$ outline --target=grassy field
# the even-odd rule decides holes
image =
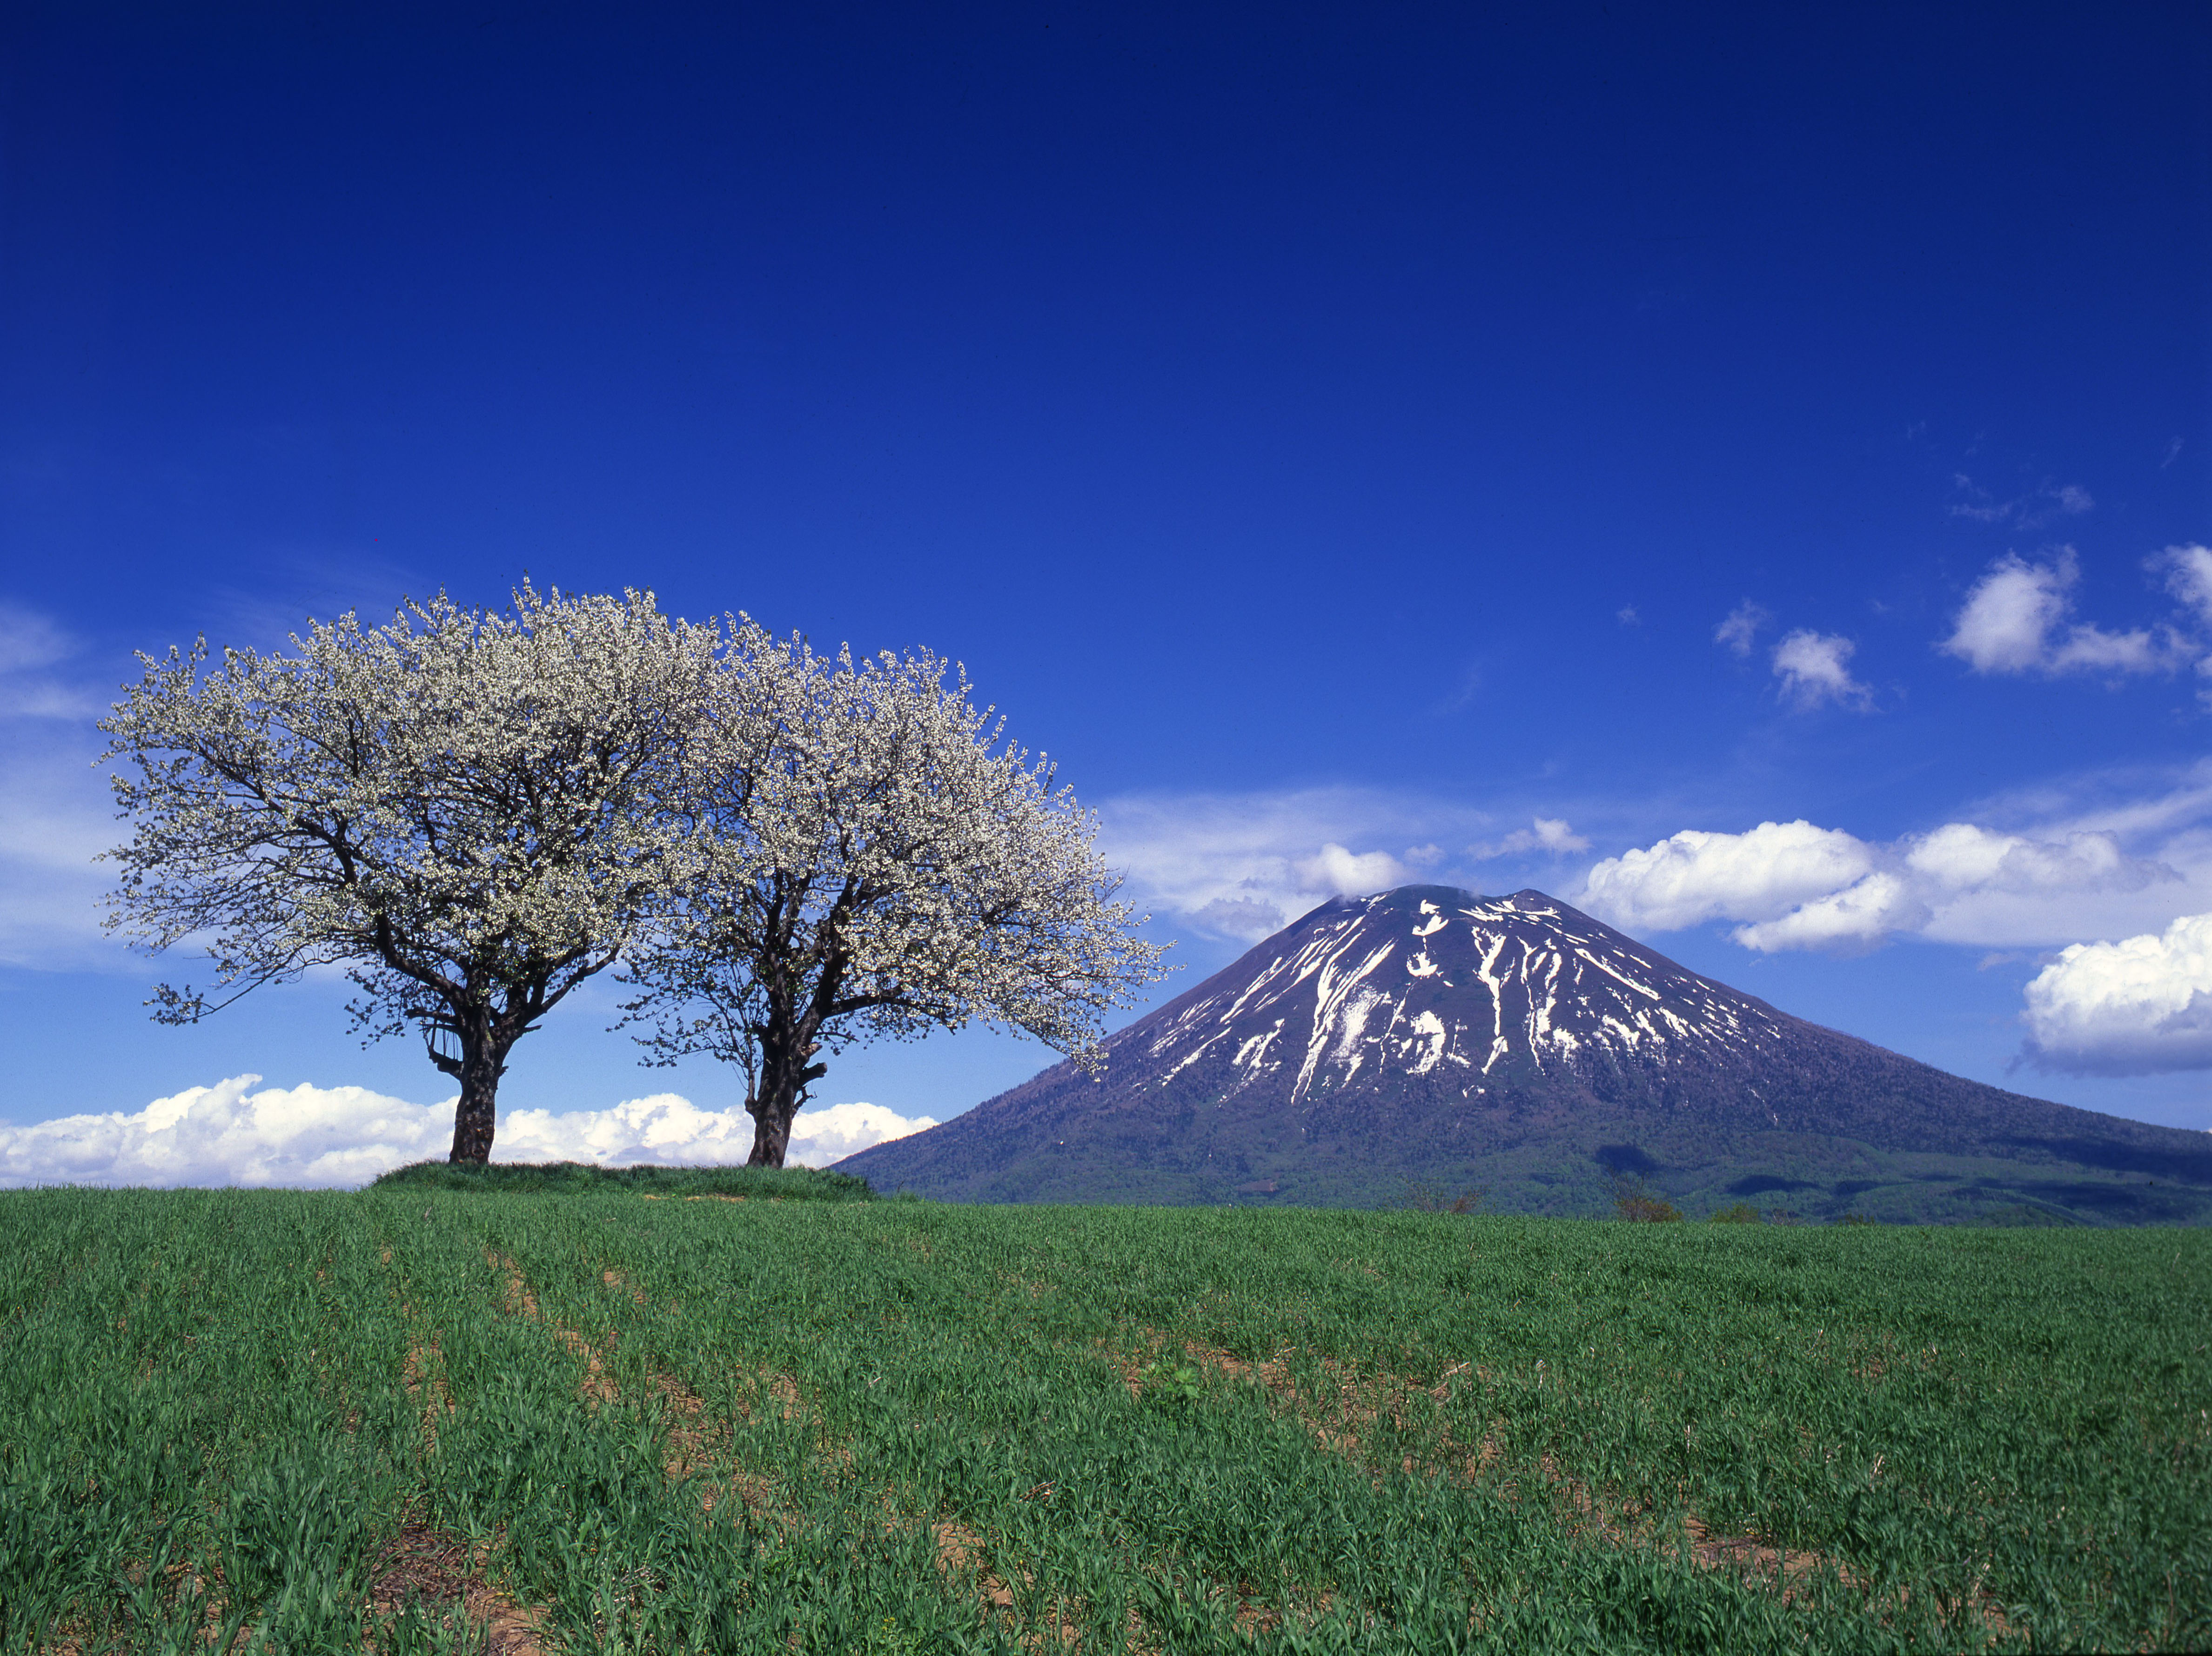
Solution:
[[[394,1184],[358,1194],[38,1191],[0,1196],[0,1644],[7,1650],[433,1651],[1303,1651],[2206,1648],[2212,1637],[2212,1236],[2202,1231],[1986,1231],[1620,1224],[1404,1213],[972,1208],[796,1196],[853,1189],[724,1178],[683,1187],[586,1178],[526,1190]]]

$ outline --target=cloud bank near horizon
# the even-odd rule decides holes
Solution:
[[[247,1074],[159,1099],[140,1111],[76,1115],[18,1127],[0,1126],[0,1187],[62,1183],[116,1185],[353,1188],[406,1163],[441,1156],[451,1144],[454,1099],[424,1106],[355,1087],[259,1087],[260,1075]],[[501,1114],[494,1162],[576,1161],[602,1165],[719,1166],[743,1161],[752,1144],[753,1123],[741,1107],[705,1111],[678,1094],[665,1092],[594,1111],[513,1110]],[[867,1148],[938,1124],[931,1117],[908,1117],[871,1102],[849,1102],[805,1108],[794,1121],[787,1164],[820,1167]]]

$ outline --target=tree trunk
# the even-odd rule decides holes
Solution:
[[[795,1109],[778,1110],[756,1108],[756,1135],[746,1165],[750,1166],[783,1167]]]
[[[449,1160],[453,1164],[487,1165],[495,1135],[496,1093],[503,1066],[498,1057],[482,1047],[465,1048],[460,1064],[461,1093],[456,1107],[454,1135]]]
[[[763,1038],[760,1086],[747,1107],[756,1120],[756,1136],[746,1166],[781,1168],[784,1165],[793,1122],[808,1085],[825,1074],[825,1065],[805,1062],[818,1049],[808,1032],[793,1035],[780,1029]]]

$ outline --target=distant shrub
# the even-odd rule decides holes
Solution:
[[[765,1200],[871,1201],[876,1194],[864,1178],[826,1170],[736,1166],[671,1167],[645,1166],[611,1168],[574,1162],[460,1164],[430,1160],[387,1172],[373,1182],[371,1188],[404,1188],[508,1194],[535,1193],[572,1195],[623,1191],[667,1197],[719,1196]]]
[[[1843,1225],[1861,1227],[1875,1225],[1878,1221],[1869,1216],[1853,1213],[1846,1213],[1838,1222]]]
[[[1709,1215],[1708,1222],[1717,1224],[1753,1224],[1762,1222],[1760,1215],[1756,1209],[1747,1202],[1740,1202],[1729,1207],[1716,1210]]]
[[[1674,1205],[1650,1190],[1640,1179],[1622,1178],[1617,1182],[1615,1189],[1615,1205],[1621,1219],[1632,1222],[1659,1223],[1680,1221],[1682,1215]]]

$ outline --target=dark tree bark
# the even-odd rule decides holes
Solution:
[[[478,1166],[487,1165],[495,1135],[497,1087],[506,1071],[506,1059],[515,1041],[535,1027],[535,1019],[562,996],[548,994],[542,981],[511,991],[503,1009],[495,1004],[489,987],[475,972],[459,983],[421,972],[416,979],[435,991],[414,1014],[433,1064],[460,1085],[449,1162]]]
[[[494,1140],[496,1117],[496,1092],[505,1066],[481,1046],[465,1053],[457,1067],[462,1089],[456,1108],[454,1135],[449,1160],[456,1164],[487,1165]]]
[[[805,1064],[804,1059],[818,1049],[810,1041],[798,1047],[796,1055],[790,1050],[763,1052],[762,1085],[746,1105],[756,1122],[756,1137],[746,1165],[781,1168],[784,1165],[793,1119],[804,1102],[807,1086],[827,1073],[824,1063]]]
[[[810,1062],[821,1049],[818,1036],[825,1021],[843,1009],[837,993],[845,971],[843,952],[817,932],[814,947],[802,953],[773,980],[766,995],[766,1015],[752,1027],[761,1054],[758,1083],[746,1105],[756,1122],[756,1138],[746,1165],[781,1168],[785,1163],[793,1123],[811,1083],[826,1074],[826,1064]],[[844,904],[833,910],[832,921],[842,919]],[[785,929],[793,930],[794,914],[786,920]]]
[[[756,1135],[745,1165],[750,1167],[780,1168],[784,1166],[794,1110],[786,1111],[756,1108],[752,1111],[756,1122]]]

